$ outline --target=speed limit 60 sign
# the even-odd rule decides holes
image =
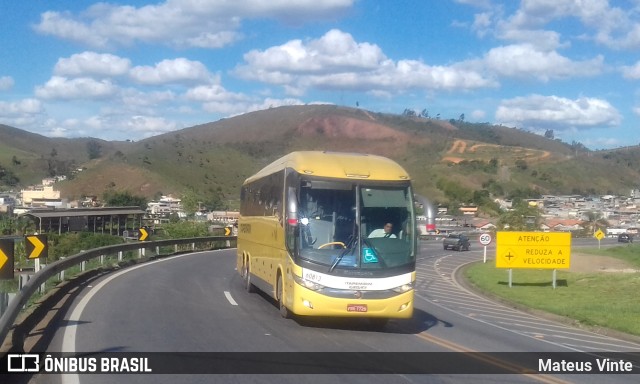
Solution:
[[[490,234],[482,234],[479,236],[479,240],[482,245],[486,245],[485,246],[490,244],[492,240],[492,238]]]

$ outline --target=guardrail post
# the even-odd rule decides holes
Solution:
[[[2,316],[7,309],[12,300],[16,297],[16,293],[14,292],[8,292],[10,293],[2,292],[4,293],[0,293],[0,316]]]
[[[118,260],[120,263],[123,259],[123,251],[119,251],[118,254]]]
[[[82,261],[80,264],[81,268],[81,272],[85,272],[86,268],[86,261]]]
[[[194,250],[196,249],[195,244],[196,243],[191,243],[191,247],[193,251]]]
[[[103,265],[104,265],[105,257],[105,255],[101,255],[100,258],[100,264]]]
[[[5,292],[0,292],[0,316],[5,311],[8,306],[9,300],[9,293]]]
[[[63,269],[58,273],[58,277],[59,281],[64,281],[65,275],[65,270]],[[60,260],[64,260],[66,258],[64,257],[60,257]]]
[[[174,247],[174,252],[177,253],[178,251],[178,244],[175,244]]]
[[[160,247],[158,246],[156,246],[156,252],[155,250],[156,256],[158,256],[160,255]]]
[[[30,280],[31,276],[30,274],[20,274],[19,277],[19,290],[22,290],[23,288],[27,283]]]
[[[46,282],[45,280],[40,286],[39,290],[40,294],[44,294],[46,291]],[[40,270],[44,269],[46,266],[46,264],[41,264],[40,266]]]

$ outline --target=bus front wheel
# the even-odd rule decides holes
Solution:
[[[285,305],[284,302],[284,297],[283,299],[284,293],[283,280],[281,275],[279,274],[277,279],[276,292],[277,300],[279,308],[280,315],[284,318],[288,318],[290,317],[290,313],[288,309]]]
[[[379,331],[384,330],[387,324],[389,319],[385,318],[370,318],[369,321],[370,326],[375,330]]]

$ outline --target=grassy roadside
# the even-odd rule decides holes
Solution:
[[[508,287],[508,270],[496,268],[494,263],[490,261],[486,263],[476,263],[465,269],[464,274],[470,283],[481,291],[519,305],[574,319],[582,325],[603,327],[634,335],[640,336],[640,301],[638,297],[640,290],[640,273],[605,272],[579,273],[557,270],[556,289],[552,288],[552,270],[514,269],[512,276],[512,288]],[[581,252],[618,258],[626,261],[640,270],[640,246],[635,244],[602,249],[581,250]]]

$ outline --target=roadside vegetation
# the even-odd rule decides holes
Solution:
[[[513,269],[512,287],[508,287],[508,270],[496,268],[494,263],[490,262],[473,264],[464,271],[465,276],[472,285],[489,295],[514,304],[519,307],[539,310],[572,319],[577,325],[597,328],[601,327],[640,336],[640,301],[637,296],[640,291],[640,273],[607,272],[579,273],[558,270],[555,290],[552,285],[552,270]],[[587,249],[580,252],[618,258],[626,261],[636,269],[640,269],[640,245],[632,244],[602,249]]]

